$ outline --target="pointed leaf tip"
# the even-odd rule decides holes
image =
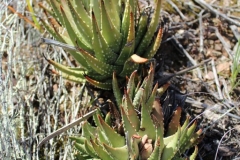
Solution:
[[[141,57],[136,54],[133,54],[131,57],[131,59],[133,62],[141,64],[141,63],[145,63],[149,60],[148,59]]]

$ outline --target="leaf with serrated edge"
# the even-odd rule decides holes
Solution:
[[[125,7],[122,20],[121,32],[123,36],[122,45],[125,45],[126,43],[129,31],[130,19],[130,14],[132,9],[129,7],[131,7],[129,3],[129,0],[126,1],[128,2],[125,2]]]
[[[105,7],[107,11],[108,15],[111,15],[111,22],[118,31],[120,31],[120,12],[118,8],[118,0],[104,0],[105,4]]]
[[[106,90],[110,90],[112,86],[112,81],[110,80],[108,80],[104,82],[102,82],[94,80],[87,76],[85,76],[86,80],[91,84],[98,88]]]
[[[118,55],[111,50],[108,45],[104,39],[102,34],[101,34],[100,30],[96,21],[95,15],[96,14],[92,13],[92,23],[93,33],[92,44],[95,56],[98,60],[104,63],[113,64],[116,60]]]
[[[113,91],[117,104],[118,107],[121,106],[122,102],[122,98],[123,94],[122,96],[120,89],[118,85],[118,82],[115,71],[113,74],[113,78],[112,85]]]
[[[161,44],[163,32],[164,28],[160,28],[158,32],[157,36],[154,42],[155,43],[150,44],[152,45],[147,50],[143,56],[143,57],[147,58],[151,58],[155,55],[159,48]]]
[[[73,6],[72,1],[68,0],[67,1],[67,3],[69,7],[69,9],[76,25],[77,29],[81,35],[83,39],[85,39],[89,45],[90,43],[91,45],[92,39],[92,31],[91,31],[89,26],[84,22],[81,15],[79,14],[78,13]],[[78,2],[81,3],[81,2],[82,1]],[[82,5],[80,4],[79,4],[77,5]]]
[[[91,64],[91,67],[98,73],[102,75],[111,76],[114,71],[116,71],[116,73],[119,73],[121,70],[121,66],[116,66],[105,63],[101,61],[100,61],[84,50],[80,48],[77,49],[81,52],[88,64]]]
[[[129,158],[128,153],[127,147],[126,145],[121,147],[114,147],[116,148],[106,145],[107,144],[103,144],[104,147],[114,160],[127,160]]]
[[[82,136],[84,137],[88,140],[89,140],[94,137],[96,129],[96,128],[91,126],[86,120],[82,125]]]
[[[135,78],[137,73],[137,70],[133,71],[135,72],[131,72],[133,73],[131,74],[127,84],[127,91],[131,100],[135,97],[132,96],[134,96],[134,92],[136,88],[135,82]]]
[[[177,151],[178,147],[178,141],[180,137],[181,131],[180,127],[179,127],[177,132],[172,136],[171,141],[167,144],[163,150],[163,152],[161,158],[161,159],[165,160],[169,160],[173,158]]]
[[[147,30],[148,20],[148,16],[145,12],[144,10],[141,14],[140,19],[138,23],[137,29],[136,30],[135,45],[138,46],[141,40],[145,34]]]
[[[133,54],[135,45],[135,26],[133,14],[134,13],[130,12],[130,23],[128,31],[127,40],[122,42],[125,43],[118,58],[115,63],[118,65],[121,65],[122,64]]]
[[[114,160],[106,150],[104,150],[104,148],[102,146],[98,145],[92,140],[90,140],[91,143],[95,151],[100,158],[104,160]]]
[[[52,64],[55,68],[59,69],[60,71],[72,76],[79,77],[80,77],[84,78],[83,74],[85,73],[83,71],[73,70],[71,68],[67,67],[66,66],[56,62],[50,59],[47,59],[48,63]]]
[[[74,144],[75,148],[82,154],[87,154],[87,151],[86,151],[84,143],[83,144],[75,143]]]
[[[132,137],[135,133],[136,135],[136,130],[133,125],[132,125],[125,112],[123,108],[124,107],[120,107],[122,117],[122,121],[125,133],[127,130],[129,137]]]
[[[161,158],[160,146],[164,144],[161,144],[160,138],[157,138],[156,143],[155,141],[154,149],[152,153],[148,159],[149,160],[160,160]]]
[[[152,120],[151,115],[148,108],[143,101],[142,103],[141,101],[141,119],[140,126],[139,135],[141,136],[148,135],[149,139],[151,139],[155,140],[156,136],[155,132],[155,128]]]
[[[63,25],[64,22],[63,21],[62,15],[59,8],[60,8],[60,5],[58,1],[56,0],[47,0],[48,4],[50,4],[54,12],[54,18],[55,18]]]
[[[75,143],[83,144],[84,144],[84,143],[86,139],[85,137],[79,136],[81,137],[70,136],[69,139],[72,139],[70,140],[77,142]]]
[[[87,26],[90,30],[91,28],[91,19],[88,13],[85,9],[86,8],[83,4],[83,1],[75,0],[73,0],[73,5],[76,10],[76,11],[79,15],[83,21]]]
[[[131,123],[136,130],[138,132],[140,125],[140,121],[138,117],[134,107],[132,103],[132,101],[129,96],[127,92],[126,91],[125,89],[125,95],[124,93],[125,97],[126,100],[124,101],[126,102],[124,108],[127,108],[127,115]]]
[[[105,123],[105,121],[100,117],[102,116],[98,116],[99,121],[101,125],[102,129],[106,135],[106,136],[108,139],[110,145],[115,148],[116,147],[120,147],[124,145],[125,143],[125,139],[120,135],[113,130],[110,126]]]
[[[117,30],[112,23],[110,16],[113,16],[106,12],[108,11],[106,4],[107,5],[103,0],[101,0],[101,19],[101,32],[103,37],[107,43],[109,47],[114,51],[112,52],[118,52],[120,50],[121,44],[122,36],[120,32],[120,30]]]
[[[181,110],[182,112],[181,107],[177,107],[177,108],[174,112],[170,122],[168,126],[168,130],[166,136],[170,136],[174,134],[178,129],[178,127],[180,124]]]
[[[154,11],[153,16],[151,20],[150,24],[144,37],[139,45],[137,49],[137,52],[136,53],[141,56],[146,50],[151,41],[154,34],[156,30],[159,23],[159,17],[161,9],[161,1],[163,0],[156,0],[155,5],[156,7]]]
[[[139,107],[141,103],[144,90],[141,88],[139,89],[138,89],[137,93],[135,95],[133,102],[133,104],[135,108],[139,108]]]
[[[84,144],[84,146],[86,150],[86,151],[88,154],[89,155],[95,158],[99,158],[94,149],[92,145],[91,143],[90,145],[90,143],[87,139]]]
[[[132,61],[131,56],[124,64],[122,71],[119,75],[121,77],[129,76],[134,70],[138,69],[139,64],[135,63]]]
[[[73,44],[74,44],[76,41],[78,45],[83,49],[87,51],[91,51],[91,46],[88,44],[87,43],[81,36],[78,31],[75,25],[75,24],[72,23],[68,20],[72,20],[73,21],[70,17],[71,14],[67,12],[71,12],[69,11],[64,10],[62,6],[60,6],[60,8],[64,22],[64,26],[65,26],[69,36]],[[65,5],[67,5],[66,3]]]

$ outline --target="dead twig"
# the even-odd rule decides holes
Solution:
[[[232,19],[228,16],[225,14],[221,13],[217,10],[212,7],[212,6],[208,4],[203,0],[195,0],[195,2],[202,6],[204,8],[208,9],[209,10],[216,15],[218,15],[225,19],[229,22],[238,26],[240,26],[240,23]]]
[[[216,69],[215,66],[214,60],[211,61],[212,66],[212,70],[214,75],[216,86],[218,91],[219,99],[223,99],[223,96],[221,91],[219,82]]]

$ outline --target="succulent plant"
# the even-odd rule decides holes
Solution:
[[[61,71],[61,75],[65,78],[77,82],[82,82],[86,80],[98,88],[107,89],[112,89],[112,75],[114,71],[118,79],[124,81],[126,76],[129,76],[134,70],[138,70],[141,63],[144,63],[154,56],[160,45],[162,36],[163,28],[159,27],[160,21],[161,0],[155,0],[155,6],[154,11],[148,8],[140,8],[137,0],[47,0],[51,7],[51,11],[39,3],[48,17],[48,24],[42,19],[42,23],[48,31],[57,41],[74,46],[74,50],[69,50],[69,52],[79,64],[79,67],[73,68],[58,63],[48,58],[49,63]]]
[[[122,100],[117,102],[118,104],[116,108],[113,102],[109,102],[110,112],[105,117],[101,115],[100,111],[96,113],[93,117],[96,126],[92,126],[88,121],[83,122],[81,136],[77,137],[70,137],[74,142],[75,147],[77,151],[77,159],[93,159],[116,160],[138,159],[145,160],[153,160],[184,159],[183,153],[188,149],[195,146],[195,149],[189,159],[195,159],[198,149],[196,145],[200,139],[201,129],[196,132],[195,131],[197,124],[195,122],[189,126],[189,116],[181,127],[180,125],[181,107],[179,107],[175,110],[169,123],[168,129],[164,131],[163,115],[158,95],[162,95],[162,92],[166,91],[168,84],[164,85],[158,89],[158,84],[156,84],[152,90],[154,70],[151,66],[147,77],[140,83],[136,84],[136,70],[132,73],[128,80],[127,86],[122,97]],[[117,83],[116,75],[113,73],[113,89],[116,97],[121,97]]]

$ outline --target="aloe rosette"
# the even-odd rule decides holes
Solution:
[[[189,126],[189,116],[181,127],[180,125],[181,107],[178,107],[174,112],[168,127],[167,131],[164,131],[164,127],[163,114],[159,100],[156,95],[160,95],[167,89],[168,84],[164,85],[158,89],[157,83],[152,90],[153,78],[153,68],[151,68],[148,75],[140,85],[140,83],[136,84],[136,70],[132,73],[129,79],[125,90],[124,95],[118,94],[119,89],[117,85],[113,86],[114,93],[118,97],[122,96],[122,100],[117,102],[120,104],[115,107],[115,105],[109,101],[110,111],[104,118],[98,111],[93,117],[96,127],[93,126],[86,121],[82,123],[82,129],[81,136],[77,137],[69,137],[74,141],[74,145],[77,151],[76,155],[77,159],[91,159],[114,160],[125,160],[129,159],[136,160],[159,160],[182,159],[186,159],[185,151],[190,148],[195,146],[195,149],[189,157],[192,160],[197,156],[198,150],[196,145],[199,141],[202,130],[195,131],[197,125],[195,122]],[[116,74],[113,77],[113,83],[117,84]],[[158,90],[162,93],[157,94]]]
[[[61,71],[61,75],[65,78],[77,82],[83,82],[86,80],[98,88],[107,89],[112,89],[112,75],[114,71],[119,80],[125,80],[125,77],[130,75],[134,70],[138,70],[141,63],[145,63],[155,55],[160,45],[162,36],[163,28],[159,26],[160,22],[161,0],[155,0],[155,6],[154,10],[149,11],[149,8],[140,8],[137,0],[47,0],[51,8],[50,10],[41,3],[40,2],[40,7],[42,7],[48,18],[48,23],[41,19],[43,25],[54,38],[58,41],[75,47],[75,50],[69,50],[69,52],[79,65],[79,67],[72,68],[58,63],[48,58],[48,62]]]

